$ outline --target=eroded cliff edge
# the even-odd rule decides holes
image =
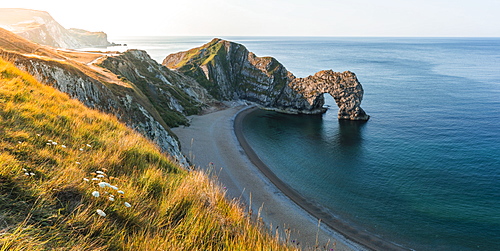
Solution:
[[[252,101],[266,108],[288,113],[320,114],[326,111],[324,107],[324,94],[328,93],[334,98],[339,108],[338,118],[350,120],[366,120],[370,118],[360,106],[363,96],[363,89],[355,74],[348,71],[340,73],[331,70],[321,71],[311,76],[304,78],[297,78],[275,59],[271,57],[258,57],[253,53],[247,50],[243,45],[219,39],[213,39],[212,41],[200,47],[167,56],[163,61],[163,65],[192,77],[205,88],[212,96],[221,100],[229,100],[242,99]]]

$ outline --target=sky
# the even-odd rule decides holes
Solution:
[[[48,11],[65,28],[80,28],[92,31],[104,31],[110,36],[238,36],[355,36],[368,37],[372,36],[391,37],[500,37],[500,0],[181,0],[177,1],[171,0],[89,0],[81,1],[41,0],[0,1],[0,8],[25,8]]]

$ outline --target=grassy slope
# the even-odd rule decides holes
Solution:
[[[222,189],[200,172],[186,172],[178,167],[159,151],[157,147],[118,121],[115,117],[91,110],[57,90],[39,83],[32,77],[0,59],[0,250],[233,250],[282,250],[286,248],[251,222],[237,203],[226,200]],[[100,180],[116,186],[118,190],[108,187],[101,188],[96,181],[84,181],[98,176],[97,170],[106,174]],[[97,208],[102,210],[107,214],[104,218],[96,213]],[[93,197],[92,191],[100,191],[100,197]],[[114,194],[115,202],[107,199]],[[127,201],[132,207],[125,207]]]

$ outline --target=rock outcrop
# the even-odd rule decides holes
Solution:
[[[312,76],[305,78],[297,78],[275,59],[271,57],[258,57],[243,46],[239,44],[219,39],[215,39],[201,47],[167,56],[163,61],[163,65],[192,77],[208,90],[211,95],[222,100],[244,99],[255,102],[266,108],[291,113],[319,114],[325,112],[323,95],[327,93],[333,96],[339,108],[338,118],[352,120],[368,120],[369,117],[360,106],[363,96],[363,89],[354,73],[348,71],[341,73],[330,71],[321,71]]]
[[[107,39],[107,35],[103,32],[91,32],[79,29],[66,29],[53,19],[49,13],[41,11],[25,9],[5,8],[0,8],[0,27],[19,35],[33,42],[54,47],[73,49],[89,47],[99,47],[111,45],[110,44]]]
[[[364,91],[355,74],[349,71],[346,71],[341,73],[330,70],[317,72],[315,75],[304,78],[294,78],[289,84],[294,91],[301,94],[309,103],[314,103],[322,95],[326,93],[330,94],[334,99],[339,108],[338,115],[338,119],[355,120],[368,120],[369,117],[360,106],[363,96]]]

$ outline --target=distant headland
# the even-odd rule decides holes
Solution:
[[[116,45],[116,44],[108,42],[106,33],[102,32],[91,32],[86,30],[73,28],[69,29],[65,28],[56,21],[52,17],[48,12],[36,10],[11,8],[0,8],[0,27],[10,31],[33,42],[44,45],[48,45],[54,47],[70,49],[75,49],[93,47],[103,47]]]

